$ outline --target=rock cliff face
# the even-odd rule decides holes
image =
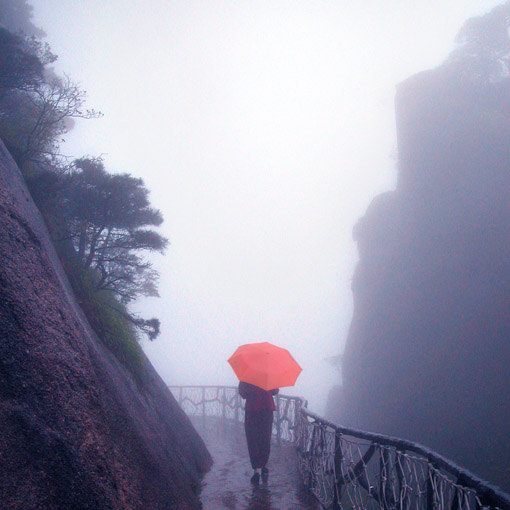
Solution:
[[[197,495],[201,473],[209,468],[211,459],[202,441],[147,359],[145,374],[138,384],[94,335],[76,303],[39,213],[28,194],[20,173],[0,141],[0,496],[2,509],[52,510],[57,509],[172,509],[200,508]]]
[[[496,78],[474,76],[465,63],[449,62],[441,67],[412,77],[397,88],[396,105],[399,158],[399,176],[397,189],[377,197],[354,229],[360,260],[353,279],[354,312],[343,360],[343,390],[334,408],[334,418],[346,424],[415,440],[433,448],[484,478],[510,491],[510,200],[510,80],[504,72]]]

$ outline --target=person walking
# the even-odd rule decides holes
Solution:
[[[250,460],[254,473],[251,478],[251,483],[258,484],[261,475],[263,482],[267,482],[269,471],[267,467],[270,453],[271,437],[273,418],[273,413],[276,408],[274,403],[273,396],[279,392],[279,389],[274,389],[267,391],[249,383],[243,382],[239,382],[239,393],[242,398],[246,400],[245,407],[245,430]]]

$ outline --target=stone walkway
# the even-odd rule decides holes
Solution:
[[[298,473],[295,453],[292,447],[273,444],[269,464],[270,474],[267,484],[260,483],[258,487],[250,484],[250,478],[253,472],[250,465],[243,426],[238,424],[227,424],[211,418],[196,418],[193,423],[204,440],[214,460],[214,465],[202,480],[201,500],[203,510],[319,510],[320,507],[312,496],[306,492]]]

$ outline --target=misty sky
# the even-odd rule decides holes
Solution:
[[[170,384],[234,384],[238,383],[226,360],[239,344],[266,340],[289,348],[304,369],[297,386],[284,392],[308,397],[314,410],[322,413],[326,390],[340,378],[323,359],[341,353],[352,313],[350,282],[358,255],[350,232],[374,196],[395,186],[396,177],[396,142],[393,105],[395,85],[415,73],[440,64],[453,47],[454,37],[466,18],[484,13],[502,2],[491,0],[288,0],[202,0],[34,0],[35,22],[47,32],[47,40],[59,58],[55,69],[68,74],[88,92],[88,106],[103,111],[105,118],[77,123],[62,151],[75,157],[103,155],[108,171],[127,172],[144,179],[154,206],[162,210],[166,221],[160,231],[172,242],[164,257],[157,257],[161,298],[142,301],[137,307],[145,317],[156,316],[162,320],[162,336],[153,343],[145,342],[143,347],[164,380]]]

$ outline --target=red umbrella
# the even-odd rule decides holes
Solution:
[[[266,390],[274,389],[287,386],[293,386],[302,369],[287,350],[267,342],[244,344],[238,348],[228,360],[239,380],[245,382],[250,383]]]

